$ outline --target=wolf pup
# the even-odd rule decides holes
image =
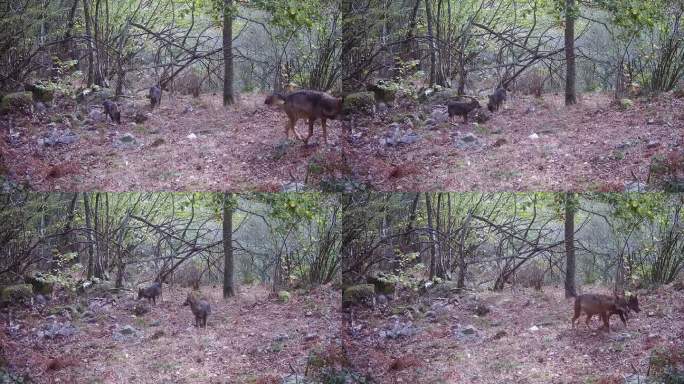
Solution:
[[[309,140],[313,134],[314,124],[317,119],[321,119],[324,141],[327,145],[327,130],[326,123],[327,119],[336,119],[340,116],[342,109],[343,99],[334,97],[328,93],[309,90],[301,90],[285,95],[275,93],[267,97],[265,101],[265,105],[277,105],[285,112],[289,119],[289,121],[286,126],[286,138],[288,138],[291,130],[295,137],[304,141],[306,146]],[[309,125],[309,134],[306,138],[302,138],[295,130],[295,125],[299,119],[308,119]]]
[[[481,108],[481,106],[477,100],[473,99],[469,102],[449,102],[447,105],[449,117],[451,118],[454,116],[461,116],[464,118],[464,122],[467,123],[468,121],[468,114],[473,110]]]
[[[161,101],[162,91],[161,87],[158,85],[156,85],[150,88],[148,97],[150,100],[151,105],[151,109],[153,109],[157,106],[159,106]]]
[[[110,100],[105,100],[103,103],[104,110],[106,115],[110,117],[112,121],[116,122],[117,124],[121,124],[120,113],[118,106],[116,103]]]
[[[211,312],[210,304],[206,300],[195,297],[192,293],[188,293],[186,300],[183,304],[185,306],[189,305],[192,312],[195,318],[195,327],[202,327],[206,328],[206,325],[208,316]]]
[[[155,282],[148,287],[144,288],[139,288],[138,293],[138,300],[142,298],[146,298],[151,301],[156,305],[156,298],[161,295],[162,290],[161,283]]]
[[[499,88],[491,95],[489,95],[488,110],[491,112],[498,111],[501,105],[506,101],[507,97],[507,93],[505,88]]]

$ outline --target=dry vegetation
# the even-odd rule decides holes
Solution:
[[[26,373],[37,383],[266,383],[277,382],[290,375],[304,375],[311,355],[324,351],[336,344],[339,332],[339,294],[332,289],[323,287],[303,295],[294,295],[287,304],[268,297],[268,291],[262,287],[242,288],[238,298],[223,301],[220,288],[204,287],[202,291],[212,304],[212,312],[206,329],[196,329],[189,308],[181,306],[185,293],[179,289],[166,289],[162,300],[150,312],[139,317],[133,315],[134,298],[131,293],[107,299],[89,299],[81,310],[69,311],[52,304],[40,310],[12,310],[11,322],[4,313],[0,335],[3,356],[14,370]],[[73,324],[78,331],[72,336],[43,339],[36,333],[52,322]],[[141,332],[127,337],[113,336],[127,324]],[[94,317],[83,316],[84,311],[94,312]]]
[[[137,124],[124,114],[124,124],[98,123],[93,126],[74,124],[70,130],[80,136],[76,143],[47,148],[37,141],[55,129],[64,129],[64,123],[47,124],[73,112],[74,106],[62,105],[44,115],[31,118],[18,116],[0,119],[1,146],[5,171],[11,179],[27,184],[37,190],[98,190],[121,191],[144,190],[246,190],[279,191],[288,183],[306,181],[311,188],[338,189],[350,180],[380,190],[452,190],[456,191],[533,190],[623,190],[628,183],[647,180],[652,156],[667,158],[681,154],[684,129],[684,99],[662,96],[650,101],[642,100],[626,111],[613,104],[606,94],[585,95],[579,105],[566,108],[559,96],[545,95],[543,99],[513,96],[502,110],[485,124],[463,124],[458,119],[439,125],[433,130],[418,125],[412,130],[421,137],[416,143],[391,147],[380,143],[392,123],[420,113],[416,105],[400,106],[371,117],[354,118],[353,139],[347,143],[343,122],[332,122],[330,146],[283,142],[286,117],[280,112],[263,105],[264,95],[244,95],[238,106],[223,110],[219,96],[203,95],[199,100],[186,97],[167,98],[145,123]],[[454,141],[466,133],[475,133],[481,145],[470,149],[458,149]],[[114,146],[118,139],[128,132],[137,139],[137,145],[126,147]],[[318,123],[313,142],[322,140]],[[300,121],[299,130],[303,132],[305,123]]]
[[[642,382],[649,369],[651,353],[659,349],[684,351],[684,292],[663,287],[640,296],[641,313],[631,315],[626,328],[614,315],[610,334],[599,331],[600,322],[594,317],[591,330],[585,327],[583,321],[579,328],[571,329],[572,301],[564,299],[562,289],[546,287],[543,292],[524,290],[479,293],[456,298],[448,301],[440,300],[411,305],[400,301],[391,304],[388,308],[355,312],[346,319],[345,339],[354,365],[361,372],[369,373],[383,383],[499,383],[504,382],[527,383],[609,383]],[[474,309],[477,304],[486,305],[491,311],[483,316],[476,316]],[[382,336],[394,330],[414,335],[391,338]],[[597,292],[601,289],[586,287],[585,292]],[[641,377],[641,381],[626,381],[631,378]],[[472,328],[475,333],[468,333],[465,328]]]

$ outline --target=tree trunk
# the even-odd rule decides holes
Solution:
[[[576,75],[575,52],[574,42],[575,38],[575,25],[576,13],[575,0],[566,0],[565,12],[566,16],[565,41],[566,71],[565,102],[566,105],[573,105],[577,103],[576,94]]]
[[[430,87],[434,86],[436,79],[436,47],[435,42],[433,38],[433,22],[431,4],[430,4],[432,0],[425,0],[425,4],[427,23],[427,35],[429,47],[430,57],[429,85]]]
[[[83,194],[84,203],[86,226],[87,250],[88,254],[87,267],[87,279],[91,279],[93,276],[94,258],[93,231],[91,214],[90,201],[88,193]]]
[[[85,37],[87,42],[86,47],[88,55],[87,84],[90,88],[94,83],[94,58],[92,34],[91,18],[90,13],[89,0],[83,0],[83,7],[85,23]]]
[[[233,277],[234,263],[232,241],[232,218],[234,209],[232,195],[229,193],[225,193],[223,197],[223,237],[224,259],[223,295],[224,298],[233,297],[235,293]]]
[[[565,294],[566,298],[576,296],[575,281],[575,257],[574,234],[574,225],[576,206],[576,200],[573,192],[567,192],[565,195],[565,199],[564,203],[565,207],[565,228],[564,239],[566,254],[566,265],[565,288]]]
[[[436,263],[436,243],[434,234],[433,219],[433,215],[432,210],[430,193],[426,191],[425,198],[427,211],[428,229],[430,241],[429,244],[430,257],[429,272],[429,277],[431,280],[435,277]]]
[[[224,19],[223,32],[223,47],[224,69],[224,78],[223,101],[224,106],[230,105],[234,104],[233,83],[233,63],[232,40],[233,5],[233,0],[224,0],[224,10],[223,15]]]

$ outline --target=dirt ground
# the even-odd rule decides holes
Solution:
[[[321,288],[302,296],[294,295],[286,305],[268,297],[268,289],[260,287],[243,288],[238,298],[223,301],[220,288],[202,288],[213,308],[206,329],[196,329],[190,309],[181,305],[185,297],[185,290],[166,290],[162,301],[151,307],[151,312],[139,317],[133,315],[131,308],[134,304],[133,294],[114,300],[90,299],[87,310],[95,313],[94,322],[81,315],[72,315],[66,310],[49,317],[50,305],[42,311],[15,311],[11,324],[3,320],[0,329],[0,344],[5,357],[14,371],[28,373],[36,383],[271,383],[293,374],[303,375],[311,350],[325,348],[339,337],[339,294],[329,288]],[[44,339],[37,334],[51,323],[72,324],[77,330],[73,336]],[[122,338],[114,335],[127,324],[133,327],[140,333]]]
[[[583,314],[579,328],[571,329],[572,301],[564,298],[562,289],[546,288],[541,293],[530,290],[479,293],[454,300],[428,302],[421,311],[418,306],[390,302],[390,307],[356,312],[346,318],[344,341],[357,371],[371,375],[381,383],[565,383],[625,383],[624,378],[637,374],[645,376],[648,369],[649,357],[654,347],[681,345],[684,338],[684,292],[661,289],[640,297],[641,312],[630,316],[626,328],[615,315],[611,321],[612,332],[599,332],[600,322],[595,316],[590,328],[585,327]],[[488,314],[477,316],[473,309],[476,304],[484,304],[491,310]],[[584,293],[601,291],[587,288]]]
[[[203,95],[198,99],[180,96],[165,99],[145,123],[135,124],[132,116],[124,114],[122,125],[103,122],[93,124],[73,123],[70,128],[58,117],[73,113],[74,106],[57,107],[38,117],[6,116],[0,118],[0,173],[5,173],[10,179],[42,191],[230,190],[237,191],[281,191],[287,184],[304,183],[311,189],[338,190],[361,184],[382,191],[417,190],[486,191],[518,190],[586,190],[619,191],[628,183],[647,180],[651,158],[658,154],[666,157],[684,150],[684,100],[666,96],[650,101],[640,101],[624,112],[612,104],[609,95],[584,94],[578,106],[565,108],[561,96],[547,95],[540,99],[512,95],[502,110],[485,124],[463,124],[458,118],[429,129],[418,124],[411,130],[420,138],[415,143],[388,147],[380,141],[389,133],[392,122],[405,123],[404,116],[417,116],[419,112],[415,104],[400,105],[371,117],[357,117],[351,122],[333,121],[329,129],[330,145],[323,146],[318,123],[311,145],[284,141],[285,114],[263,104],[265,94],[242,95],[238,105],[224,110],[219,95]],[[78,135],[78,142],[46,147],[39,141],[53,131],[67,129]],[[480,144],[473,148],[458,148],[454,142],[468,132],[475,134]],[[135,137],[136,145],[123,147],[115,144],[127,132]],[[297,129],[303,133],[306,125],[301,120]],[[351,125],[353,134],[349,140],[348,129]]]

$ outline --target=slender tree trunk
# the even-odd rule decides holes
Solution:
[[[224,69],[224,78],[223,101],[224,106],[230,105],[234,104],[233,83],[233,70],[232,33],[233,11],[233,0],[224,0],[224,5],[223,16],[224,20],[223,31],[223,47]]]
[[[425,4],[427,23],[427,35],[429,47],[430,57],[429,85],[430,87],[434,86],[436,79],[436,47],[435,42],[433,38],[433,22],[431,4],[431,0],[425,0]]]
[[[84,193],[83,195],[85,215],[86,226],[87,250],[88,255],[87,266],[87,279],[91,279],[93,277],[94,255],[94,249],[93,232],[91,213],[90,201],[88,193]]]
[[[574,233],[575,231],[574,226],[576,206],[576,199],[573,192],[567,192],[565,195],[565,199],[564,203],[565,207],[565,226],[564,239],[566,254],[566,265],[565,288],[565,294],[566,298],[576,296],[575,279],[575,256]]]
[[[433,215],[431,203],[431,199],[430,192],[425,192],[425,198],[427,211],[428,229],[430,241],[429,246],[430,256],[429,273],[429,277],[431,280],[435,277],[436,263],[436,242],[434,234],[433,219]]]
[[[85,23],[85,37],[87,42],[86,46],[88,51],[87,57],[88,57],[87,84],[90,88],[94,83],[94,52],[92,36],[93,36],[92,29],[90,11],[89,0],[83,0],[83,7]]]
[[[227,298],[235,296],[234,282],[233,278],[234,264],[232,240],[232,219],[234,208],[232,194],[226,192],[223,197],[223,237],[224,259],[223,293],[223,297]]]
[[[566,16],[565,41],[566,71],[565,100],[565,105],[572,105],[577,103],[576,94],[576,74],[575,51],[574,43],[575,39],[575,25],[576,13],[575,0],[566,0],[565,12]]]

